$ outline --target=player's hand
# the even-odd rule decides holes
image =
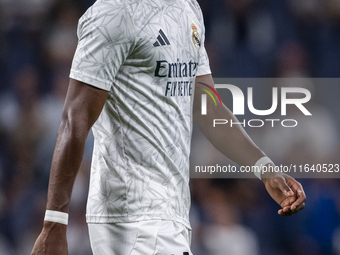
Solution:
[[[66,230],[67,226],[62,224],[49,222],[45,222],[43,229],[36,241],[33,248],[31,255],[67,255],[68,251],[66,235]]]
[[[293,178],[285,174],[278,173],[271,176],[266,176],[262,179],[265,185],[266,189],[270,195],[282,208],[278,212],[279,215],[284,216],[290,216],[302,210],[305,206],[306,196],[304,192],[301,184]]]

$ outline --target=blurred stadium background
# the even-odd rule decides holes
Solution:
[[[30,254],[34,242],[41,229],[45,207],[50,163],[66,90],[70,65],[77,42],[76,31],[78,18],[95,0],[0,0],[0,232],[0,255],[14,255]],[[206,29],[206,47],[209,54],[214,77],[338,77],[340,69],[340,0],[199,0],[205,17]],[[191,179],[192,201],[191,219],[194,232],[192,246],[195,255],[340,255],[340,179],[302,179],[308,199],[306,210],[289,218],[282,218],[277,215],[278,206],[267,195],[260,181],[253,179]],[[254,140],[276,162],[284,164],[297,163],[339,163],[340,86],[332,86],[329,90],[317,85],[313,87],[313,113],[318,114],[320,120],[288,133],[278,129],[268,130],[264,128],[249,131]],[[77,179],[72,197],[68,235],[70,255],[91,255],[84,216],[93,138],[90,137],[81,169]],[[193,139],[192,166],[228,163],[202,136],[196,128]],[[257,100],[271,100],[271,96],[261,97]]]

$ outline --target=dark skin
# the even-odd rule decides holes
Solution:
[[[254,166],[258,159],[266,155],[252,142],[251,139],[240,125],[233,125],[231,128],[230,125],[219,125],[212,127],[213,119],[233,119],[236,123],[238,121],[228,108],[219,104],[216,107],[213,102],[209,102],[209,98],[208,96],[207,115],[201,115],[200,109],[201,105],[200,98],[203,91],[199,89],[195,89],[194,114],[194,120],[202,132],[213,145],[222,153],[230,159],[242,166]],[[279,173],[266,173],[262,176],[262,180],[269,194],[282,208],[277,212],[282,216],[289,216],[301,210],[305,207],[306,196],[300,183],[293,178],[287,175]],[[215,86],[211,75],[204,75],[196,78],[196,86],[200,87],[199,83],[204,83],[213,87]]]
[[[50,180],[48,190],[47,209],[64,212],[68,212],[69,203],[74,182],[82,160],[85,147],[85,141],[92,126],[100,115],[105,102],[108,95],[107,91],[101,90],[78,81],[71,79],[68,90],[64,107],[62,122],[59,128],[57,140],[51,166]],[[43,229],[36,242],[32,251],[31,255],[54,254],[63,255],[68,253],[67,249],[66,232],[67,226],[62,224],[44,221]]]
[[[88,85],[78,81],[71,79],[68,90],[64,108],[62,122],[60,126],[51,166],[50,181],[49,183],[47,205],[46,209],[64,212],[68,212],[71,194],[74,182],[82,160],[85,146],[85,141],[92,126],[98,118],[101,112],[107,98],[108,92]],[[264,153],[256,147],[244,130],[238,127],[211,131],[212,125],[211,119],[223,118],[225,119],[234,118],[231,112],[224,106],[214,107],[208,107],[208,112],[207,116],[201,116],[199,101],[195,99],[194,108],[194,119],[201,130],[217,149],[240,165],[254,165],[257,160],[265,155]],[[303,191],[301,184],[289,176],[281,174],[277,174],[273,176],[266,174],[262,179],[269,194],[281,207],[278,213],[283,216],[289,216],[303,209],[305,205],[306,197]],[[31,255],[64,255],[68,254],[67,247],[66,232],[67,226],[62,224],[45,221],[41,233],[37,239],[32,251]],[[213,86],[212,75],[198,76],[196,81],[205,83]],[[200,90],[196,90],[196,98],[200,98]]]

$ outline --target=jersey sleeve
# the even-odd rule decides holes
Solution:
[[[204,45],[205,41],[205,31],[203,19],[203,16],[201,16],[201,20],[203,28],[203,31],[201,36],[202,46],[199,53],[199,59],[198,70],[196,76],[211,74],[211,71],[209,63],[209,59]]]
[[[128,56],[134,46],[135,40],[135,34],[134,25],[130,15],[125,8],[117,6],[113,9],[112,5],[110,6],[103,6],[97,7],[95,3],[80,19],[78,25],[78,45],[73,60],[70,74],[70,78],[74,79],[99,88],[109,91],[115,79],[116,74]]]
[[[205,48],[203,43],[203,46],[201,50],[199,59],[198,70],[196,76],[207,75],[207,74],[211,74],[211,71],[209,63],[209,59]]]

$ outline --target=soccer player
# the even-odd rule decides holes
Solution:
[[[168,254],[181,255],[192,254],[190,250],[190,226],[188,217],[190,205],[189,182],[189,155],[193,119],[216,148],[240,165],[272,164],[265,155],[251,140],[241,127],[213,128],[211,120],[235,118],[225,106],[209,104],[206,116],[200,114],[200,100],[193,100],[199,98],[204,91],[194,88],[202,83],[214,87],[204,43],[204,25],[200,8],[195,0],[98,0],[80,19],[78,27],[79,42],[72,65],[69,86],[51,168],[46,214],[43,229],[34,246],[32,255],[67,255],[66,232],[69,202],[74,181],[82,159],[86,137],[92,127],[95,139],[86,217],[88,225],[92,250],[94,255],[164,255]],[[306,197],[300,184],[288,175],[278,174],[260,176],[272,198],[282,207],[278,213],[283,216],[291,215],[304,208]]]

